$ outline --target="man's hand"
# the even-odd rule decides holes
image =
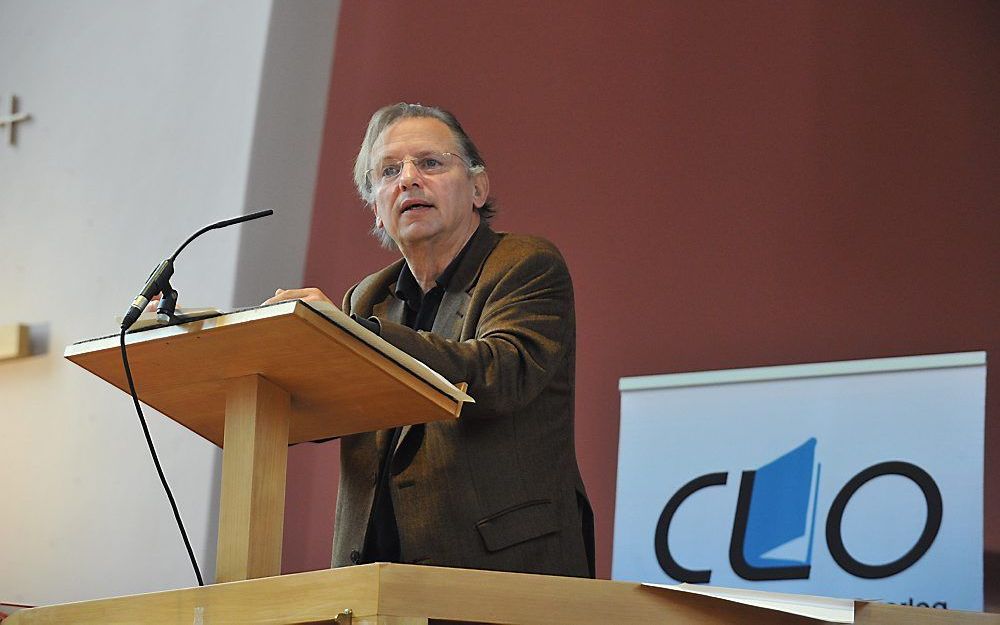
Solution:
[[[326,302],[333,305],[333,303],[322,291],[317,288],[312,287],[285,290],[280,288],[276,290],[274,296],[264,301],[261,305],[266,305],[286,301],[298,299],[307,302]]]
[[[158,293],[151,297],[144,310],[144,312],[155,312],[158,306],[159,301],[162,297],[162,293]]]

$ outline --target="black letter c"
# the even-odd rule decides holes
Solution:
[[[654,542],[656,557],[661,568],[670,577],[681,582],[698,583],[709,583],[711,575],[711,570],[692,570],[684,568],[676,562],[669,551],[668,534],[672,518],[684,500],[697,491],[710,486],[726,485],[727,473],[720,472],[703,475],[689,482],[679,489],[668,501],[659,518],[656,529]]]

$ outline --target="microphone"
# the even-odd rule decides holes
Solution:
[[[269,209],[225,220],[206,226],[192,235],[167,259],[161,262],[153,271],[148,278],[144,287],[129,306],[121,325],[123,331],[131,327],[142,313],[152,297],[159,293],[173,293],[168,281],[174,272],[173,262],[179,254],[189,243],[202,234],[208,231],[272,215],[274,211]]]
[[[168,259],[161,262],[157,268],[152,272],[144,287],[132,302],[123,320],[121,328],[126,330],[133,325],[141,314],[152,297],[164,290],[164,285],[168,284],[169,279],[172,275],[174,270],[172,261]]]

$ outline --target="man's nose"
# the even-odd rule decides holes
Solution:
[[[404,160],[402,163],[399,178],[399,184],[404,187],[408,187],[420,179],[420,173],[414,161],[410,160]]]

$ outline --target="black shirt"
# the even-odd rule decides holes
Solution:
[[[404,455],[397,449],[401,428],[394,428],[387,438],[389,444],[381,453],[380,469],[377,478],[372,511],[369,519],[361,563],[380,562],[399,562],[401,554],[397,524],[389,488],[390,474],[395,474],[402,470],[393,457]],[[436,280],[433,288],[425,294],[405,261],[395,287],[395,297],[405,302],[405,313],[404,324],[413,330],[431,331],[443,296],[472,242],[484,229],[477,229],[468,242]],[[414,430],[423,426],[414,426],[408,439],[415,434]],[[416,449],[411,449],[408,453],[416,453]]]

